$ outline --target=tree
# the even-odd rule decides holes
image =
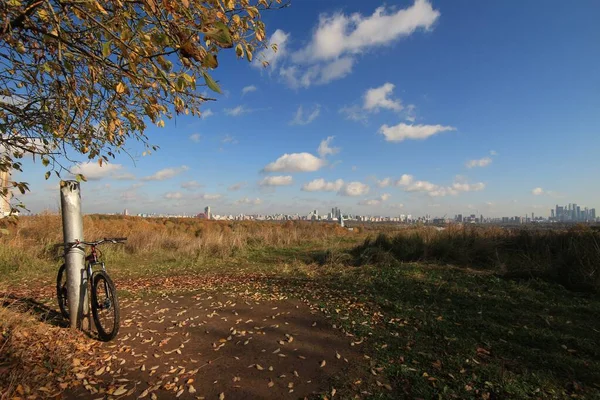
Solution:
[[[47,167],[46,180],[54,170],[58,177],[66,168],[60,163],[64,156],[68,161],[73,154],[82,154],[102,164],[123,150],[124,143],[131,139],[143,142],[148,151],[155,150],[144,133],[148,122],[163,127],[165,118],[172,118],[174,114],[201,115],[201,104],[210,99],[200,94],[198,86],[206,86],[213,91],[220,92],[219,86],[209,73],[218,66],[218,53],[223,49],[234,49],[237,56],[252,61],[256,49],[267,46],[264,24],[260,18],[263,11],[288,6],[278,0],[4,0],[0,4],[0,171],[9,172],[22,169],[22,158],[28,154],[39,159]],[[29,189],[26,182],[9,181],[9,185],[24,193]],[[8,196],[9,188],[3,188],[0,195]]]

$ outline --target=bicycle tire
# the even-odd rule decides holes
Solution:
[[[104,271],[97,271],[92,278],[91,305],[93,318],[99,338],[104,341],[111,341],[117,334],[119,329],[120,319],[120,312],[116,290],[114,284],[108,274]],[[112,313],[113,326],[110,330],[101,322],[99,311],[109,311],[109,314]],[[106,299],[100,301],[100,293],[106,295]]]
[[[68,302],[67,289],[67,285],[66,264],[62,264],[58,271],[56,287],[57,298],[61,314],[65,319],[69,320],[69,306]],[[62,281],[64,276],[64,282]]]

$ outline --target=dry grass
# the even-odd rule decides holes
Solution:
[[[241,222],[209,221],[194,219],[143,218],[133,217],[92,215],[84,217],[84,239],[89,240],[106,237],[128,237],[126,246],[105,246],[102,250],[110,257],[129,256],[143,256],[147,258],[172,256],[177,258],[196,259],[208,257],[227,258],[232,256],[243,255],[246,250],[252,248],[283,248],[311,243],[321,243],[345,237],[356,237],[358,233],[349,231],[334,224],[295,222],[278,223],[245,221]],[[0,272],[13,272],[22,269],[43,270],[44,266],[61,256],[61,248],[57,244],[62,243],[62,229],[60,215],[47,215],[29,217],[21,217],[16,224],[4,226],[9,230],[9,234],[0,236]]]

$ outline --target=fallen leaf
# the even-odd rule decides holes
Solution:
[[[223,400],[225,399],[225,395],[223,391],[221,394],[220,392],[219,399],[219,400]]]
[[[325,366],[326,365],[326,361],[324,359],[322,362],[321,360],[320,366],[321,368]]]

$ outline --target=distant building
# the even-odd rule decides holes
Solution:
[[[208,207],[205,207],[205,213],[204,211],[205,217],[205,218],[210,220],[211,219],[212,219],[211,209],[210,206],[206,206]]]

